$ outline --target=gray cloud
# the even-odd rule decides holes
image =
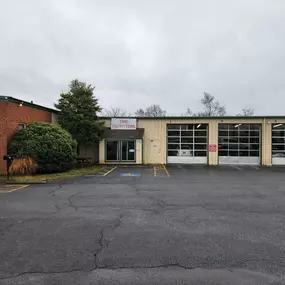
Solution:
[[[70,79],[79,78],[96,86],[96,93],[103,108],[113,106],[127,108],[132,111],[140,107],[145,107],[152,103],[158,103],[172,115],[180,114],[188,107],[195,111],[201,107],[199,101],[204,91],[214,94],[227,108],[229,114],[236,114],[245,106],[256,108],[256,114],[284,114],[285,92],[285,52],[285,2],[281,0],[271,0],[231,1],[227,0],[163,1],[110,0],[106,1],[81,0],[48,0],[0,0],[0,93],[51,106],[62,90],[66,90]]]

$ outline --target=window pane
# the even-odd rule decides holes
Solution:
[[[195,151],[194,154],[195,157],[206,157],[207,156],[207,152],[205,151]]]
[[[237,144],[238,142],[238,137],[229,137],[228,142],[233,144]]]
[[[198,130],[195,130],[195,136],[198,136],[196,137],[201,136],[202,136],[206,137],[207,135],[207,131],[200,130],[202,131]]]
[[[250,131],[250,136],[254,136],[258,137],[260,132],[258,131]]]
[[[228,151],[226,150],[219,150],[219,156],[228,156]]]
[[[171,143],[180,143],[180,138],[178,137],[179,138],[172,137],[168,137],[168,142]]]
[[[238,156],[238,151],[236,151],[230,150],[229,152],[229,156]]]
[[[185,131],[181,131],[181,136],[184,136],[193,137],[193,130],[187,130],[189,131],[183,130]]]
[[[219,137],[227,137],[228,135],[228,131],[219,131]]]
[[[204,138],[195,138],[195,143],[207,143],[207,138],[206,137]]]
[[[285,130],[281,130],[273,129],[272,132],[272,136],[275,137],[284,137],[285,135]]]
[[[168,149],[180,149],[180,144],[168,144]]]
[[[181,141],[181,143],[193,143],[193,138],[183,138],[182,136]]]
[[[233,137],[237,137],[238,135],[238,130],[237,129],[235,130],[230,130],[229,132],[229,136]]]
[[[273,144],[275,145],[272,145],[272,152],[274,149],[274,151],[278,150],[279,151],[284,151],[285,149],[285,144],[281,144],[277,145]]]
[[[249,150],[250,147],[249,144],[246,144],[243,143],[239,144],[239,149],[242,150]]]
[[[248,144],[249,142],[249,137],[240,137],[239,139],[239,143]]]
[[[231,130],[238,130],[238,128],[234,127],[237,125],[235,124],[228,124],[228,129]]]
[[[219,143],[223,144],[228,143],[228,137],[219,137]]]
[[[223,143],[219,144],[219,149],[221,150],[225,149],[223,150],[228,149],[229,149],[228,144],[224,144]]]
[[[205,144],[195,144],[194,146],[195,150],[207,150],[207,145]]]
[[[244,157],[250,156],[249,155],[249,151],[245,151],[243,150],[239,152],[239,156]]]
[[[250,143],[259,143],[259,137],[251,137],[250,139]]]
[[[285,143],[285,138],[272,138],[272,143],[283,144]]]
[[[180,131],[168,131],[168,136],[180,136]]]
[[[257,151],[250,151],[250,156],[253,157],[259,157],[259,152]]]
[[[169,125],[167,126],[168,130],[173,130],[180,129],[180,125],[178,124],[171,124],[173,125]]]
[[[193,129],[193,125],[189,125],[183,124],[182,126],[181,124],[181,129],[184,130],[192,130]]]
[[[248,137],[249,135],[249,131],[240,131],[239,134],[240,137]]]
[[[251,126],[250,124],[250,130],[260,130],[260,125],[256,124],[252,124]]]
[[[191,144],[181,144],[181,149],[186,150],[192,150],[193,149],[193,145]]]
[[[230,143],[229,145],[229,149],[239,150],[238,149],[238,144],[234,144]]]
[[[177,156],[177,151],[168,151],[168,156]]]
[[[228,130],[228,125],[226,124],[219,124],[218,128],[220,129],[218,130]]]
[[[253,150],[259,150],[260,147],[259,144],[250,144],[250,149]]]

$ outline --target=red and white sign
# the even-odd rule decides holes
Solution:
[[[111,129],[124,130],[135,130],[136,128],[136,119],[132,119],[118,118],[112,118],[111,121]]]
[[[209,147],[209,151],[212,152],[216,152],[217,147],[216,144],[210,144]]]

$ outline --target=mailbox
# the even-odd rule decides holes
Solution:
[[[10,155],[4,155],[3,158],[3,160],[10,161],[14,160],[12,159],[14,158]]]

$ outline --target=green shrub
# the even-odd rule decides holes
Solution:
[[[58,125],[46,123],[33,123],[28,125],[26,129],[21,130],[16,133],[8,145],[8,155],[15,155],[16,158],[31,157],[38,164],[38,171],[44,173],[59,172],[68,170],[74,167],[75,163],[77,143],[66,130],[63,129]]]

